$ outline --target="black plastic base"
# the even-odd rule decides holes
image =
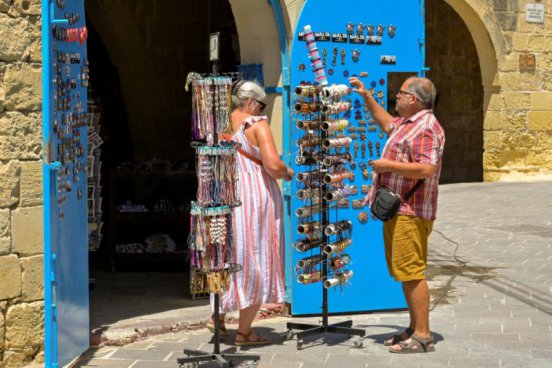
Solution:
[[[260,361],[260,355],[252,354],[228,354],[222,353],[218,354],[205,352],[196,350],[191,350],[185,349],[184,352],[188,357],[184,358],[178,358],[177,361],[179,365],[194,364],[194,363],[198,364],[201,362],[208,362],[213,361],[218,363],[221,367],[226,368],[233,366],[232,359],[249,360],[256,362]]]
[[[293,335],[297,336],[297,349],[299,350],[302,348],[303,338],[314,335],[330,333],[341,334],[352,336],[358,336],[362,339],[354,344],[357,347],[362,347],[362,340],[366,333],[364,329],[360,329],[352,328],[352,321],[348,320],[328,325],[316,325],[290,322],[286,324],[288,329],[287,339],[291,339]],[[299,332],[293,334],[293,330],[302,330]]]

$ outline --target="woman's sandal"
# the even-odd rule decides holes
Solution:
[[[391,347],[388,352],[402,354],[420,353],[435,352],[435,345],[433,337],[423,338],[415,334],[410,337],[410,341],[402,341],[396,344],[400,349],[394,349]]]
[[[272,343],[272,341],[263,337],[259,335],[258,334],[256,340],[251,340],[250,337],[253,331],[254,330],[250,330],[249,333],[246,334],[238,331],[237,334],[238,335],[242,336],[244,340],[242,341],[235,341],[235,345],[240,347],[243,346],[251,346],[268,345]]]
[[[404,339],[399,335],[394,335],[388,339],[384,340],[384,346],[392,346],[397,344],[407,339],[413,335],[414,331],[412,328],[408,327],[409,328],[406,328],[404,332],[408,335],[408,337]]]
[[[224,324],[224,321],[220,321],[219,324],[219,336],[220,338],[224,338],[228,337],[228,333]],[[214,334],[215,332],[215,325],[213,321],[211,320],[209,320],[206,325],[207,329],[212,333]]]

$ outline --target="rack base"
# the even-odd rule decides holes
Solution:
[[[303,343],[303,338],[309,336],[329,333],[342,334],[352,336],[360,336],[359,340],[355,341],[355,347],[360,348],[363,346],[363,340],[366,333],[364,329],[360,329],[352,328],[352,321],[348,320],[329,325],[328,324],[318,325],[291,322],[287,323],[288,332],[283,336],[285,340],[291,340],[295,335],[297,338],[297,350],[301,350]],[[294,333],[293,330],[301,330],[301,332]]]
[[[256,365],[260,359],[260,355],[256,354],[241,354],[211,353],[195,350],[191,350],[185,349],[184,352],[188,357],[184,358],[178,358],[177,361],[180,367],[199,367],[199,362],[211,362],[209,361],[217,362],[220,366],[224,368],[233,367],[232,359],[248,360],[253,361],[253,366],[257,366]]]

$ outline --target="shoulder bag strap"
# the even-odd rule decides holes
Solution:
[[[262,165],[262,161],[258,159],[252,155],[245,151],[240,147],[238,147],[237,150],[240,154],[259,165],[263,166]],[[227,141],[229,142],[231,141],[231,137],[227,134],[222,134],[223,138]]]
[[[424,180],[425,179],[419,179],[416,183],[409,191],[405,196],[403,200],[403,202],[408,202],[408,201],[417,189],[423,184]]]

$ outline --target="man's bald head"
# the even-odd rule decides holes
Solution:
[[[433,109],[436,97],[436,89],[433,83],[430,79],[417,77],[412,77],[407,79],[406,83],[408,84],[408,91],[415,95],[424,109]]]

